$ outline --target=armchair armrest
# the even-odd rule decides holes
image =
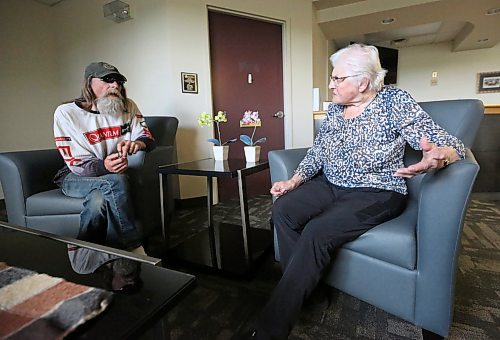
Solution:
[[[444,334],[449,330],[439,329],[439,325],[447,325],[452,321],[455,276],[460,246],[460,242],[467,206],[474,182],[479,170],[479,166],[471,151],[467,150],[465,159],[454,163],[444,169],[431,173],[426,174],[422,181],[419,202],[419,209],[417,225],[417,241],[418,253],[415,318],[419,324],[436,325],[434,330],[428,325],[428,329],[439,334]],[[443,323],[443,315],[447,315],[448,319]]]
[[[159,183],[158,166],[172,164],[176,162],[176,150],[175,146],[158,146],[149,153],[143,153],[143,162],[142,166],[131,167],[128,171],[133,195],[134,211],[139,221],[141,221],[141,228],[144,234],[149,235],[155,230],[161,230],[160,190]],[[173,176],[168,176],[168,183],[164,183],[165,193],[165,199],[167,208],[173,207],[173,201],[177,188]]]
[[[26,226],[25,220],[26,210],[25,201],[27,197],[40,192],[54,189],[58,187],[53,183],[53,177],[59,169],[63,167],[63,160],[59,153],[56,149],[48,149],[46,150],[39,150],[8,152],[0,154],[0,177],[7,207],[9,223],[22,226]]]
[[[308,149],[309,148],[299,148],[297,149],[293,149],[273,150],[268,153],[269,167],[270,165],[271,182],[274,183],[278,181],[288,180],[293,176],[293,172],[304,157]],[[274,256],[276,261],[280,261],[278,240],[275,232],[273,232],[274,242]]]
[[[293,176],[293,172],[304,157],[308,149],[309,148],[297,148],[299,149],[294,149],[274,150],[269,152],[268,156],[270,168],[271,180],[272,183],[279,181],[288,180]]]
[[[133,154],[128,156],[128,167],[131,168],[139,168],[143,166],[145,160],[146,154],[147,153],[143,150],[141,150]]]

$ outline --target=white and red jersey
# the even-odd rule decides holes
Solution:
[[[104,160],[108,155],[117,152],[117,145],[121,140],[144,141],[147,146],[154,145],[154,140],[138,107],[132,100],[128,99],[126,111],[121,115],[102,114],[81,109],[75,102],[59,105],[54,114],[54,131],[55,143],[70,171],[81,176],[98,176],[108,173],[104,166]]]

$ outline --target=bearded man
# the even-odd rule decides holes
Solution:
[[[143,116],[134,102],[127,98],[124,84],[127,79],[120,73],[116,67],[104,62],[94,62],[86,67],[81,97],[58,106],[54,114],[54,134],[56,145],[65,162],[65,166],[59,170],[54,179],[55,183],[60,186],[64,194],[71,197],[84,198],[84,208],[80,215],[80,228],[78,238],[83,240],[128,250],[145,255],[141,242],[139,232],[134,222],[127,176],[123,173],[128,169],[127,156],[142,150],[149,151],[155,148],[156,144],[148,129]],[[69,247],[69,251],[76,251],[79,249]]]

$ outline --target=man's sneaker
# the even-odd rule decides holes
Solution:
[[[110,262],[119,258],[118,256],[109,254],[86,248],[74,245],[68,244],[68,256],[72,267],[74,271],[80,274],[89,274],[94,272],[100,267]]]
[[[124,258],[119,258],[110,265],[112,273],[111,285],[111,289],[115,291],[134,291],[135,289],[140,287],[142,282],[140,278],[140,263],[136,261]]]

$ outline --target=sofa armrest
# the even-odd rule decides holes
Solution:
[[[8,216],[9,223],[22,226],[26,226],[25,220],[26,210],[25,201],[27,197],[37,193],[58,188],[53,182],[53,178],[57,171],[64,166],[62,157],[56,149],[49,149],[45,150],[37,150],[8,152],[0,154],[0,179],[2,184]]]
[[[272,183],[276,182],[290,179],[293,175],[294,171],[307,152],[308,148],[299,148],[297,149],[272,150],[268,154],[271,178]]]
[[[436,329],[428,328],[430,330],[439,334],[446,334],[449,329],[439,329],[439,325],[448,325],[452,321],[455,276],[460,246],[461,235],[470,194],[480,167],[471,151],[467,150],[465,159],[456,162],[441,170],[426,174],[422,181],[419,202],[419,209],[417,225],[417,237],[418,257],[417,266],[418,274],[416,290],[416,296],[415,319],[421,324],[436,325]],[[448,320],[443,320],[444,316],[448,316]]]

